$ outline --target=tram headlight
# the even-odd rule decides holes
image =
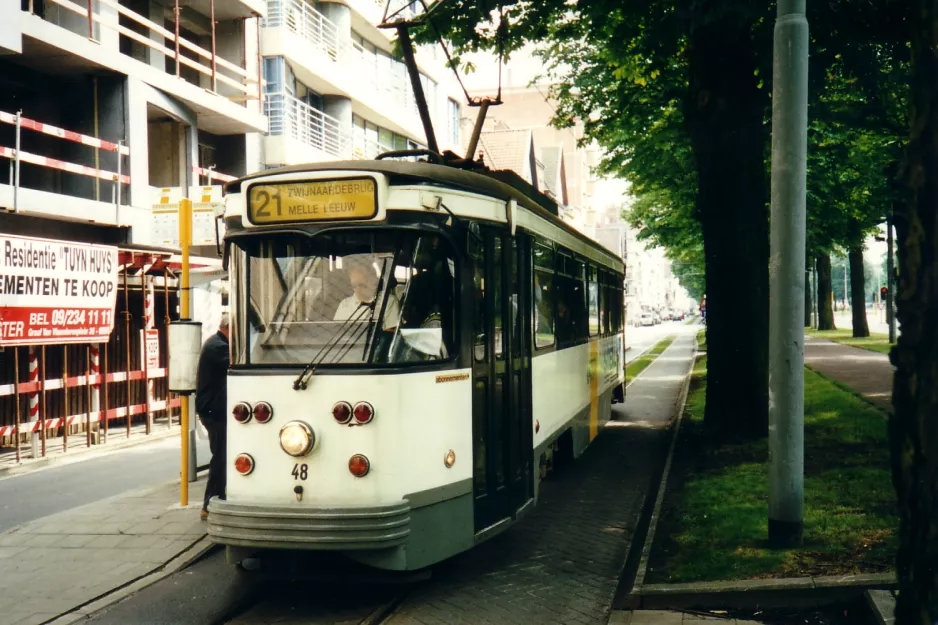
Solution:
[[[280,445],[284,452],[292,456],[298,457],[306,455],[311,451],[315,443],[315,435],[311,427],[305,423],[300,421],[291,421],[282,427],[279,435]]]

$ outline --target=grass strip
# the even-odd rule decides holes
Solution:
[[[627,365],[626,370],[626,384],[628,384],[651,364],[673,341],[675,337],[672,335],[658,342],[654,347],[637,358]]]
[[[859,338],[853,338],[851,329],[830,330],[820,331],[809,328],[805,328],[805,335],[829,340],[846,345],[880,353],[888,354],[893,346],[888,339],[888,335],[877,333],[871,333],[869,337]]]
[[[893,571],[897,521],[894,490],[891,483],[886,422],[879,411],[807,368],[805,372],[805,533],[803,546],[795,549],[771,549],[767,544],[768,487],[767,440],[715,447],[708,445],[702,429],[706,398],[706,356],[701,356],[695,364],[676,460],[680,465],[665,503],[646,583],[663,583],[875,573]]]

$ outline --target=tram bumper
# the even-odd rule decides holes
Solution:
[[[209,504],[208,533],[213,542],[232,547],[268,549],[354,551],[386,549],[404,545],[410,533],[410,505],[405,501],[385,505],[332,507],[272,505],[224,500],[213,498]]]

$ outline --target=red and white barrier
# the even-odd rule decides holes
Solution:
[[[35,386],[37,390],[31,391],[27,391],[29,394],[29,406],[28,421],[34,421],[39,419],[39,387],[38,376],[39,370],[38,363],[37,350],[35,346],[28,347],[29,361],[29,384],[24,386]],[[13,389],[16,385],[6,385]]]
[[[55,429],[64,426],[81,425],[86,422],[86,413],[45,420],[45,430]],[[169,401],[163,400],[151,403],[151,410],[155,411],[176,408],[181,405],[181,399],[177,397]],[[128,417],[128,410],[126,406],[107,410],[106,420],[111,420],[124,418]],[[42,421],[21,424],[19,428],[19,434],[39,432],[42,428]],[[18,430],[14,424],[10,426],[0,426],[0,437],[16,436]],[[92,412],[88,419],[88,423],[96,423],[106,419],[103,411]],[[147,408],[147,404],[138,404],[130,407],[129,415],[133,415],[145,413]]]
[[[104,382],[111,383],[124,382],[128,380],[128,373],[121,371],[112,373],[93,375],[89,377],[84,375],[68,377],[66,381],[68,388],[82,387],[89,383],[95,386]],[[129,377],[130,381],[140,381],[146,379],[158,379],[166,377],[167,368],[155,368],[147,371],[141,370],[131,371]],[[37,380],[26,383],[20,383],[19,388],[20,393],[37,393],[43,389],[43,383]],[[46,391],[63,389],[63,379],[57,379],[46,379],[45,384]],[[15,394],[15,384],[5,384],[0,386],[0,396],[9,396]]]
[[[98,169],[47,157],[37,155],[20,150],[19,155],[20,161],[61,170],[76,174],[94,177],[109,181],[114,181],[118,180],[124,184],[129,184],[130,180],[129,176],[123,174],[119,176],[113,172]],[[12,159],[16,158],[16,150],[11,148],[4,147],[0,147],[0,157],[4,157]]]
[[[118,152],[123,155],[130,155],[129,147],[82,134],[77,132],[71,131],[20,116],[20,127],[54,136],[88,146],[113,152]],[[16,115],[0,111],[0,122],[16,125]]]
[[[192,166],[193,173],[207,177],[211,180],[218,180],[224,182],[229,182],[237,179],[236,177],[220,173],[216,171],[196,166]]]

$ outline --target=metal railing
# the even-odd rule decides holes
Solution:
[[[274,136],[285,136],[290,137],[332,156],[344,158],[348,154],[350,139],[348,130],[343,128],[341,122],[335,118],[286,93],[267,94],[265,101],[265,110],[269,123],[269,135]]]
[[[391,101],[395,105],[403,108],[414,124],[419,123],[419,114],[404,64],[391,60],[388,67],[382,68],[378,66],[384,58],[367,51],[358,42],[353,42],[347,33],[340,33],[336,24],[303,0],[268,0],[268,14],[264,21],[265,27],[285,27],[310,43],[331,61],[341,65],[364,84],[373,86],[383,101]]]
[[[342,57],[350,42],[347,38],[340,37],[337,25],[326,17],[312,6],[303,0],[268,0],[268,14],[264,21],[264,25],[268,27],[285,27],[310,42],[316,47],[329,56],[333,61],[337,61]]]

